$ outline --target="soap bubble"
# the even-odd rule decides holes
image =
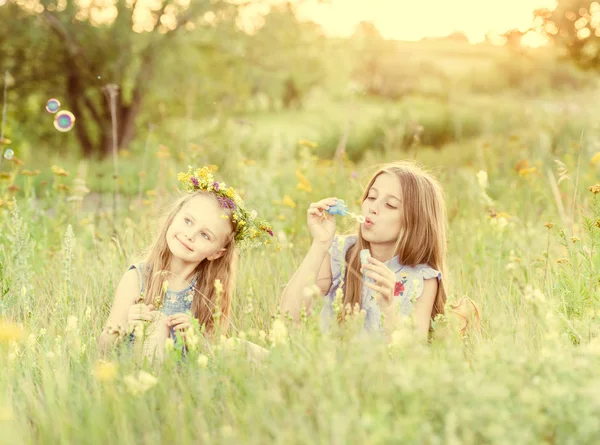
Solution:
[[[2,6],[6,4],[8,0],[0,0],[0,6]]]
[[[14,152],[11,148],[7,148],[4,153],[4,158],[8,160],[12,160],[14,156]],[[0,0],[1,3],[2,0]]]
[[[75,122],[75,116],[69,111],[63,110],[57,114],[54,121],[54,125],[57,130],[62,132],[66,132],[70,131],[73,127]]]
[[[60,102],[56,99],[51,98],[53,99],[49,99],[46,105],[46,110],[50,113],[55,113],[59,110],[60,106]]]

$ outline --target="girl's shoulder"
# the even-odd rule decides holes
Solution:
[[[424,263],[413,266],[404,266],[397,272],[400,276],[405,275],[416,275],[424,279],[438,278],[438,281],[442,279],[442,273],[436,269],[431,267],[427,264]]]
[[[140,293],[144,292],[145,286],[145,281],[144,277],[146,276],[146,271],[147,265],[143,262],[137,262],[139,263],[134,263],[132,264],[128,267],[127,271],[136,270],[139,279],[140,285]]]
[[[332,245],[329,251],[332,257],[332,259],[335,258],[345,257],[347,253],[349,248],[356,244],[357,240],[357,235],[346,235],[336,234],[332,242]]]

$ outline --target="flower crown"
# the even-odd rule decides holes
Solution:
[[[235,191],[232,187],[227,187],[225,183],[215,181],[214,177],[210,168],[205,166],[194,170],[193,166],[188,166],[188,173],[180,172],[176,178],[182,182],[184,191],[192,192],[201,190],[211,192],[215,194],[222,208],[231,210],[235,229],[235,233],[234,237],[236,245],[242,248],[251,248],[262,244],[261,238],[267,234],[271,237],[274,237],[272,228],[266,220],[258,218],[255,210],[249,211],[244,207],[244,203],[241,197]],[[271,239],[267,239],[263,244],[269,244]],[[223,218],[228,218],[224,214]]]

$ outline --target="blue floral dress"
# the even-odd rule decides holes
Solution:
[[[420,264],[413,267],[401,265],[397,256],[383,263],[396,274],[395,297],[400,300],[399,305],[400,313],[408,317],[412,311],[414,301],[422,295],[425,279],[437,278],[440,282],[442,278],[442,273],[424,264]],[[325,305],[321,312],[321,330],[328,330],[334,317],[333,304],[336,292],[344,279],[346,268],[346,258],[349,248],[356,243],[356,236],[336,236],[329,251],[331,259],[332,285],[325,297]],[[371,289],[362,285],[361,310],[365,310],[364,330],[368,332],[382,333],[383,329],[381,311]]]
[[[185,313],[191,310],[191,307],[193,299],[193,290],[196,283],[196,279],[195,277],[185,289],[178,291],[167,290],[163,304],[160,310],[165,316],[173,315],[177,313]],[[140,281],[140,294],[145,292],[146,282],[145,284],[143,269],[144,271],[144,263],[138,263],[140,264],[131,265],[128,270],[135,269],[137,270]],[[173,328],[171,328],[170,335],[175,341],[175,332]]]

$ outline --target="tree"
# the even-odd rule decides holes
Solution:
[[[75,134],[84,155],[105,154],[112,150],[111,100],[118,124],[117,147],[123,148],[128,146],[135,134],[135,124],[160,59],[165,52],[176,52],[182,40],[174,37],[197,27],[209,33],[222,21],[230,22],[235,21],[237,6],[223,0],[157,0],[151,3],[134,0],[117,0],[97,6],[96,2],[85,2],[53,0],[30,0],[9,3],[0,9],[0,43],[0,57],[5,69],[9,69],[17,81],[14,88],[22,102],[33,95],[49,97],[64,96],[67,107],[76,115]],[[115,96],[114,84],[120,89]]]
[[[557,0],[557,5],[553,10],[547,9],[540,9],[535,12],[535,19],[538,31],[542,32],[559,48],[563,50],[565,55],[583,69],[600,70],[600,6],[597,2],[589,0]]]

